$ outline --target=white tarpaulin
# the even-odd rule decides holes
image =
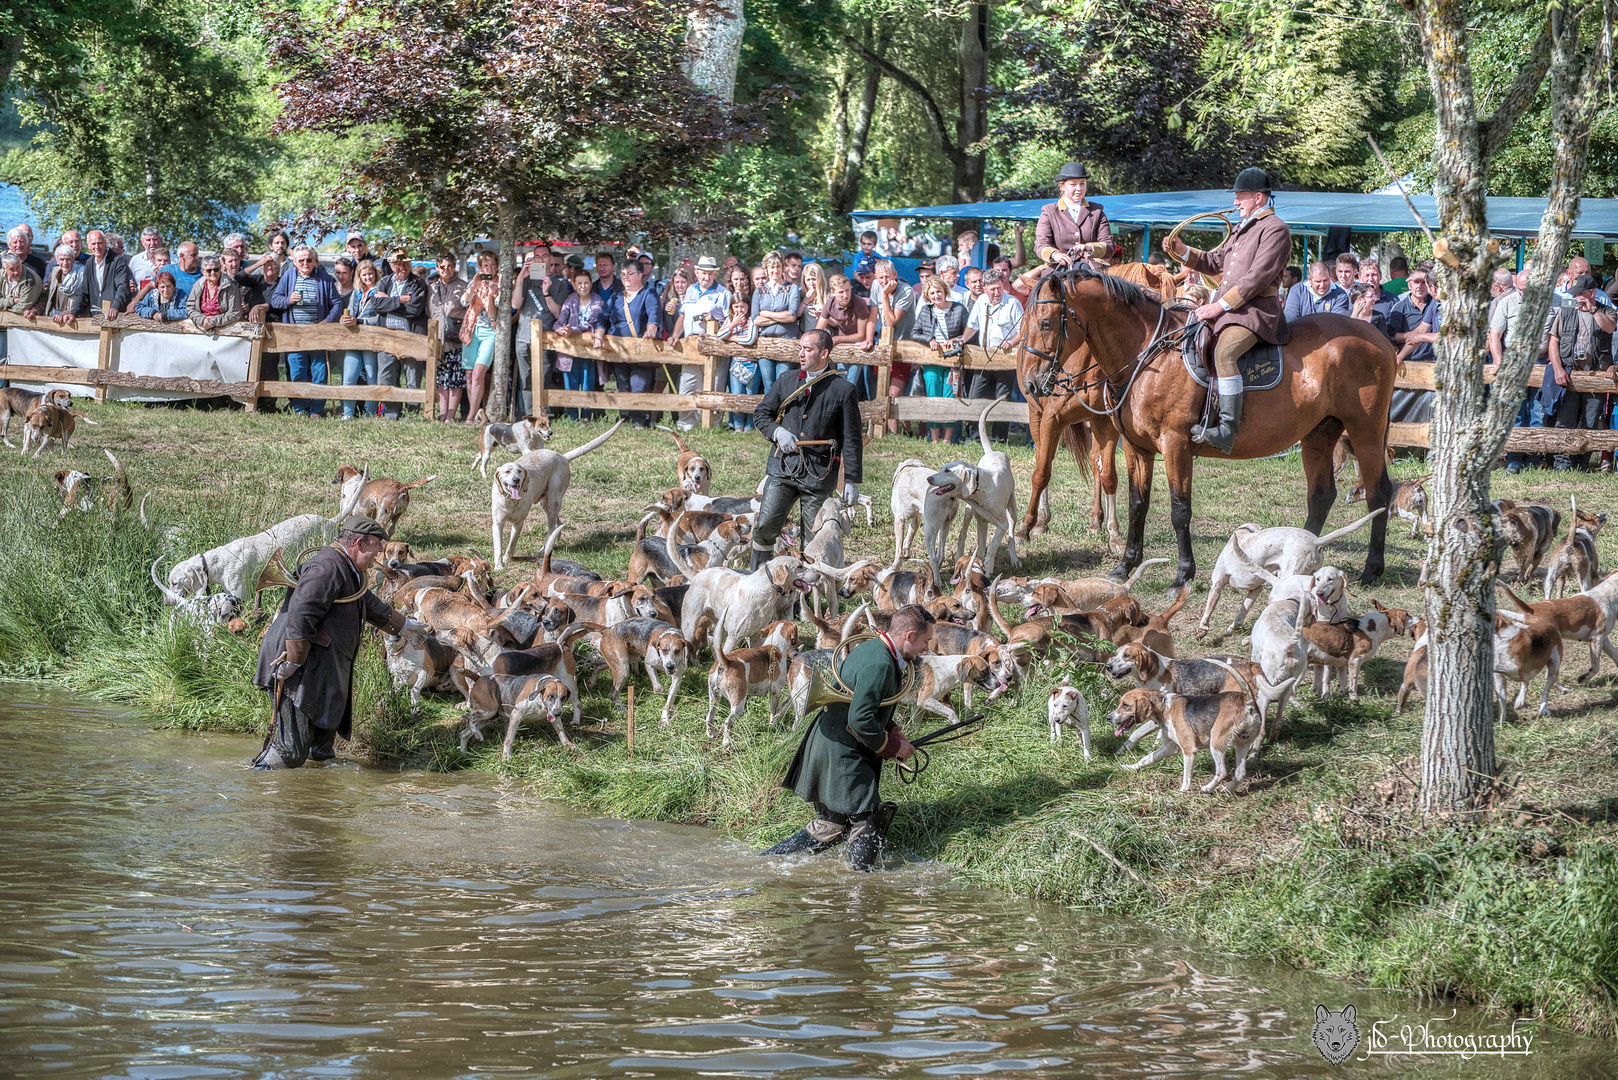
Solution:
[[[246,382],[252,342],[240,337],[130,330],[113,334],[110,361],[113,370],[161,378],[184,377],[225,382]],[[97,367],[99,337],[13,327],[7,330],[8,362],[19,365]],[[191,394],[113,386],[108,391],[108,398],[138,401],[157,401],[198,396]],[[84,385],[17,383],[31,389],[52,388],[59,385],[82,397],[93,394],[93,388]],[[0,377],[4,377],[4,365],[0,365]]]

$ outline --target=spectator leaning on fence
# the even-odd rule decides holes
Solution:
[[[923,343],[943,360],[959,356],[963,336],[966,332],[969,313],[964,305],[951,299],[949,285],[942,277],[934,276],[925,283],[921,294],[926,302],[918,311],[911,334],[913,340]],[[957,375],[944,365],[929,364],[921,366],[920,373],[925,396],[933,398],[955,398]],[[959,428],[958,423],[940,423],[928,422],[929,438],[935,442],[955,443]]]
[[[573,273],[574,292],[563,305],[554,327],[554,333],[564,341],[575,334],[592,334],[592,347],[598,350],[603,348],[608,323],[603,301],[594,291],[594,282],[589,271],[579,267]],[[595,362],[561,352],[563,344],[558,348],[557,365],[563,379],[564,389],[571,391],[592,391],[597,389],[594,382]],[[575,409],[568,409],[569,414],[583,424],[598,418],[598,410]]]
[[[308,245],[298,245],[292,252],[292,266],[280,279],[268,303],[272,311],[284,312],[286,322],[297,325],[336,322],[342,313],[335,280],[320,264],[313,248]],[[290,382],[327,383],[327,353],[323,350],[287,353],[287,364]],[[324,399],[293,399],[291,405],[294,412],[306,416],[324,416]]]
[[[802,292],[800,286],[787,280],[787,269],[785,261],[778,252],[770,251],[763,258],[764,284],[753,291],[750,306],[751,320],[760,338],[780,338],[795,339],[800,335],[798,312],[801,306]],[[767,393],[781,374],[796,369],[796,363],[762,358],[758,361],[761,393]]]
[[[983,346],[991,360],[1015,357],[1023,310],[1018,300],[1007,292],[1005,280],[999,271],[993,270],[984,276],[984,295],[976,301],[969,314],[965,341]],[[966,398],[993,401],[1003,396],[1012,400],[1016,389],[1015,370],[973,370]],[[992,438],[1002,440],[1008,436],[1007,422],[995,422],[990,425]]]
[[[125,258],[110,251],[105,232],[93,228],[87,235],[90,256],[83,264],[86,300],[91,314],[99,314],[107,310],[117,314],[127,307],[133,292]]]
[[[890,260],[878,260],[873,277],[871,305],[879,337],[891,327],[887,340],[894,342],[910,340],[910,333],[919,297],[909,285],[899,280],[895,266]],[[898,360],[896,352],[890,359],[888,397],[906,396],[913,365]],[[888,425],[889,432],[898,433],[898,420],[890,419]]]
[[[462,362],[467,376],[468,424],[481,423],[479,415],[484,406],[488,388],[489,373],[494,362],[496,319],[509,318],[509,313],[499,302],[499,288],[496,257],[490,252],[480,252],[476,255],[474,276],[464,297],[467,313],[462,325],[461,340],[466,347],[463,351]]]
[[[703,256],[697,262],[695,268],[696,282],[686,289],[680,307],[680,314],[669,339],[672,345],[688,334],[702,334],[707,320],[722,321],[727,315],[732,298],[729,290],[719,283],[719,264],[712,256]],[[700,368],[685,368],[681,374],[679,392],[683,395],[694,394],[702,388]],[[695,409],[679,414],[678,426],[685,430],[691,429],[699,420]]]
[[[152,279],[154,287],[136,304],[135,315],[158,322],[183,322],[189,318],[189,297],[180,295],[172,272],[166,268],[159,268]]]
[[[829,298],[828,277],[824,266],[819,263],[810,263],[803,267],[800,276],[800,286],[801,304],[799,313],[800,319],[800,332],[818,328],[823,307]]]
[[[193,241],[184,241],[173,249],[174,261],[171,265],[173,274],[177,287],[183,295],[189,296],[190,290],[201,277],[199,248]]]
[[[378,327],[382,325],[382,316],[377,303],[384,295],[381,274],[374,262],[367,260],[359,266],[354,287],[339,318],[341,325]],[[380,386],[378,375],[379,363],[378,354],[375,350],[351,349],[345,351],[343,366],[343,386],[365,385]],[[343,400],[341,419],[353,420],[357,411],[364,415],[375,415],[374,403]]]
[[[829,298],[823,308],[818,328],[831,335],[832,346],[850,345],[868,353],[874,346],[876,318],[867,300],[853,293],[852,284],[846,276],[839,274],[829,279]],[[869,378],[869,365],[845,365],[843,369],[847,374],[848,380],[860,390],[856,400],[869,400],[873,395],[873,383]]]
[[[970,292],[964,285],[959,283],[961,264],[955,257],[946,255],[937,259],[934,264],[934,274],[942,280],[950,289],[950,297],[953,301],[969,306],[973,299]]]
[[[202,277],[188,295],[187,313],[193,325],[204,330],[218,330],[242,320],[242,299],[240,287],[224,274],[222,261],[216,254],[202,258]]]
[[[64,243],[58,245],[54,253],[54,262],[45,285],[46,294],[44,312],[59,324],[66,324],[88,310],[82,268],[76,261],[76,252],[72,245]]]
[[[1441,305],[1431,289],[1426,271],[1418,270],[1406,273],[1407,294],[1399,298],[1390,311],[1388,324],[1395,343],[1399,348],[1398,359],[1430,362],[1435,359],[1433,344],[1437,340],[1441,322]]]
[[[620,275],[622,286],[609,313],[610,333],[619,337],[655,340],[660,337],[661,329],[656,292],[651,286],[638,259],[625,260]],[[618,391],[639,394],[651,394],[654,383],[656,364],[613,362],[610,367]],[[650,429],[655,416],[651,411],[638,410],[622,413],[636,428]]]
[[[1317,261],[1310,265],[1307,277],[1289,290],[1285,302],[1285,318],[1289,323],[1310,315],[1331,313],[1347,315],[1351,312],[1348,292],[1334,282],[1330,270],[1324,262]]]
[[[23,315],[35,312],[41,305],[44,286],[40,278],[20,256],[8,250],[0,259],[3,264],[3,273],[0,277],[0,312]]]
[[[436,274],[428,284],[430,318],[438,322],[443,344],[439,360],[436,379],[439,404],[438,421],[447,424],[456,418],[466,384],[465,372],[462,365],[461,322],[467,310],[463,300],[468,283],[458,274],[458,261],[454,253],[444,252],[437,257]]]
[[[1382,277],[1379,264],[1375,258],[1367,258],[1360,263],[1360,282],[1376,287],[1376,294],[1372,300],[1369,321],[1392,340],[1392,331],[1389,324],[1389,317],[1398,298],[1381,286]]]
[[[428,301],[426,281],[415,273],[408,251],[402,247],[397,247],[390,253],[389,263],[392,273],[381,279],[375,309],[382,317],[381,326],[386,329],[426,335]],[[377,351],[377,381],[380,386],[391,387],[402,385],[408,389],[421,389],[426,361],[401,358],[391,352]],[[399,401],[383,402],[383,413],[389,419],[400,419],[402,407]]]
[[[518,387],[518,413],[524,417],[532,413],[532,398],[535,386],[535,360],[538,360],[538,380],[545,378],[544,356],[535,357],[532,344],[534,322],[538,321],[542,331],[547,330],[554,317],[549,306],[547,268],[552,254],[548,245],[541,244],[532,248],[524,255],[513,283],[512,304],[516,317],[515,351],[516,365],[515,380]]]

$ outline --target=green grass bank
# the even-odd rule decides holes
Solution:
[[[1138,774],[1124,770],[1104,719],[1115,688],[1090,681],[1095,755],[1086,763],[1074,738],[1055,748],[1047,741],[1043,679],[992,705],[984,734],[940,749],[918,784],[887,783],[901,807],[893,838],[909,858],[943,860],[971,881],[1142,920],[1240,954],[1338,974],[1361,985],[1454,997],[1610,1038],[1618,1021],[1618,827],[1618,688],[1611,670],[1586,689],[1552,695],[1553,718],[1509,721],[1496,730],[1503,770],[1493,812],[1465,829],[1429,827],[1409,813],[1422,724],[1418,707],[1392,713],[1408,640],[1388,646],[1365,671],[1360,702],[1301,695],[1279,743],[1264,747],[1239,795],[1180,795],[1178,758]],[[477,429],[463,426],[321,420],[91,404],[98,427],[81,427],[74,450],[33,460],[0,451],[0,677],[55,682],[181,728],[262,732],[268,701],[249,685],[257,634],[209,636],[168,620],[147,570],[300,512],[336,512],[335,467],[348,462],[402,480],[439,476],[415,494],[399,533],[425,554],[489,548],[489,484],[469,470]],[[524,730],[511,763],[500,763],[497,738],[460,754],[452,702],[431,700],[417,717],[390,684],[376,644],[365,647],[356,678],[357,756],[436,769],[481,769],[594,812],[701,824],[759,846],[797,829],[808,812],[776,784],[799,734],[769,727],[762,702],[752,703],[730,755],[704,737],[706,663],[687,675],[675,724],[663,729],[644,677],[632,759],[623,715],[602,694],[586,693],[580,754],[560,749],[546,731]],[[674,478],[669,436],[626,429],[575,465],[559,552],[609,573],[623,570],[640,509]],[[1202,584],[1236,523],[1300,524],[1302,471],[1296,458],[1198,467],[1194,529]],[[1074,576],[1111,567],[1088,523],[1089,491],[1065,462],[1054,485],[1054,528],[1023,553],[1029,570]],[[104,447],[119,455],[150,518],[74,514],[58,522],[52,473],[65,466],[105,474]],[[892,554],[887,480],[905,457],[938,463],[975,454],[892,437],[868,447],[865,490],[877,500],[877,524],[849,538],[850,556]],[[1496,474],[1498,495],[1607,510],[1618,506],[1611,475]],[[718,493],[750,492],[766,450],[758,437],[698,431],[689,440],[714,463]],[[1385,585],[1352,592],[1351,611],[1381,603],[1419,610],[1418,545],[1393,526]],[[1248,648],[1239,635],[1189,638],[1206,596],[1201,586],[1176,623],[1184,655]],[[1173,553],[1161,497],[1148,527],[1148,554]],[[1170,567],[1155,568],[1136,592],[1148,609],[1160,609]],[[600,431],[562,421],[553,448],[575,447]],[[1365,540],[1356,535],[1334,549],[1332,562],[1357,568]],[[1598,544],[1604,566],[1618,565],[1618,544],[1605,534]],[[1012,451],[1025,497],[1031,451]],[[1584,651],[1574,649],[1568,674],[1583,672]],[[1396,475],[1417,475],[1419,462],[1399,461]],[[1350,521],[1354,508],[1338,507],[1332,525]]]

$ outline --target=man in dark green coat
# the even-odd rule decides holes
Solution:
[[[855,870],[876,870],[893,805],[882,803],[879,790],[881,767],[886,759],[906,760],[914,749],[892,718],[896,705],[883,703],[900,691],[904,669],[930,646],[936,619],[920,605],[908,605],[894,614],[888,631],[851,649],[837,673],[851,693],[850,702],[828,704],[811,723],[784,778],[783,785],[816,808],[816,818],[803,830],[761,854],[786,854],[822,851],[845,838],[849,841],[848,858]]]

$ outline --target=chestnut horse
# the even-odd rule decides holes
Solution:
[[[1184,326],[1185,310],[1162,305],[1143,289],[1119,277],[1082,267],[1049,275],[1035,290],[1019,344],[1019,366],[1029,399],[1067,393],[1082,397],[1122,438],[1129,475],[1128,525],[1123,560],[1112,575],[1122,580],[1140,564],[1156,455],[1165,458],[1178,551],[1177,572],[1171,589],[1180,587],[1196,575],[1190,533],[1193,456],[1218,452],[1191,442],[1188,429],[1201,419],[1206,395],[1185,370],[1177,341],[1167,348],[1158,339]],[[1300,443],[1309,496],[1306,529],[1318,535],[1336,498],[1332,458],[1335,444],[1345,432],[1353,445],[1361,477],[1366,477],[1368,509],[1386,508],[1392,494],[1385,454],[1389,410],[1395,377],[1396,352],[1384,336],[1367,323],[1338,315],[1318,315],[1291,322],[1292,339],[1283,349],[1283,377],[1271,391],[1248,391],[1244,420],[1230,458],[1251,459],[1276,455]],[[1386,514],[1374,519],[1361,583],[1376,583],[1384,571]],[[1053,408],[1047,399],[1040,412]]]

